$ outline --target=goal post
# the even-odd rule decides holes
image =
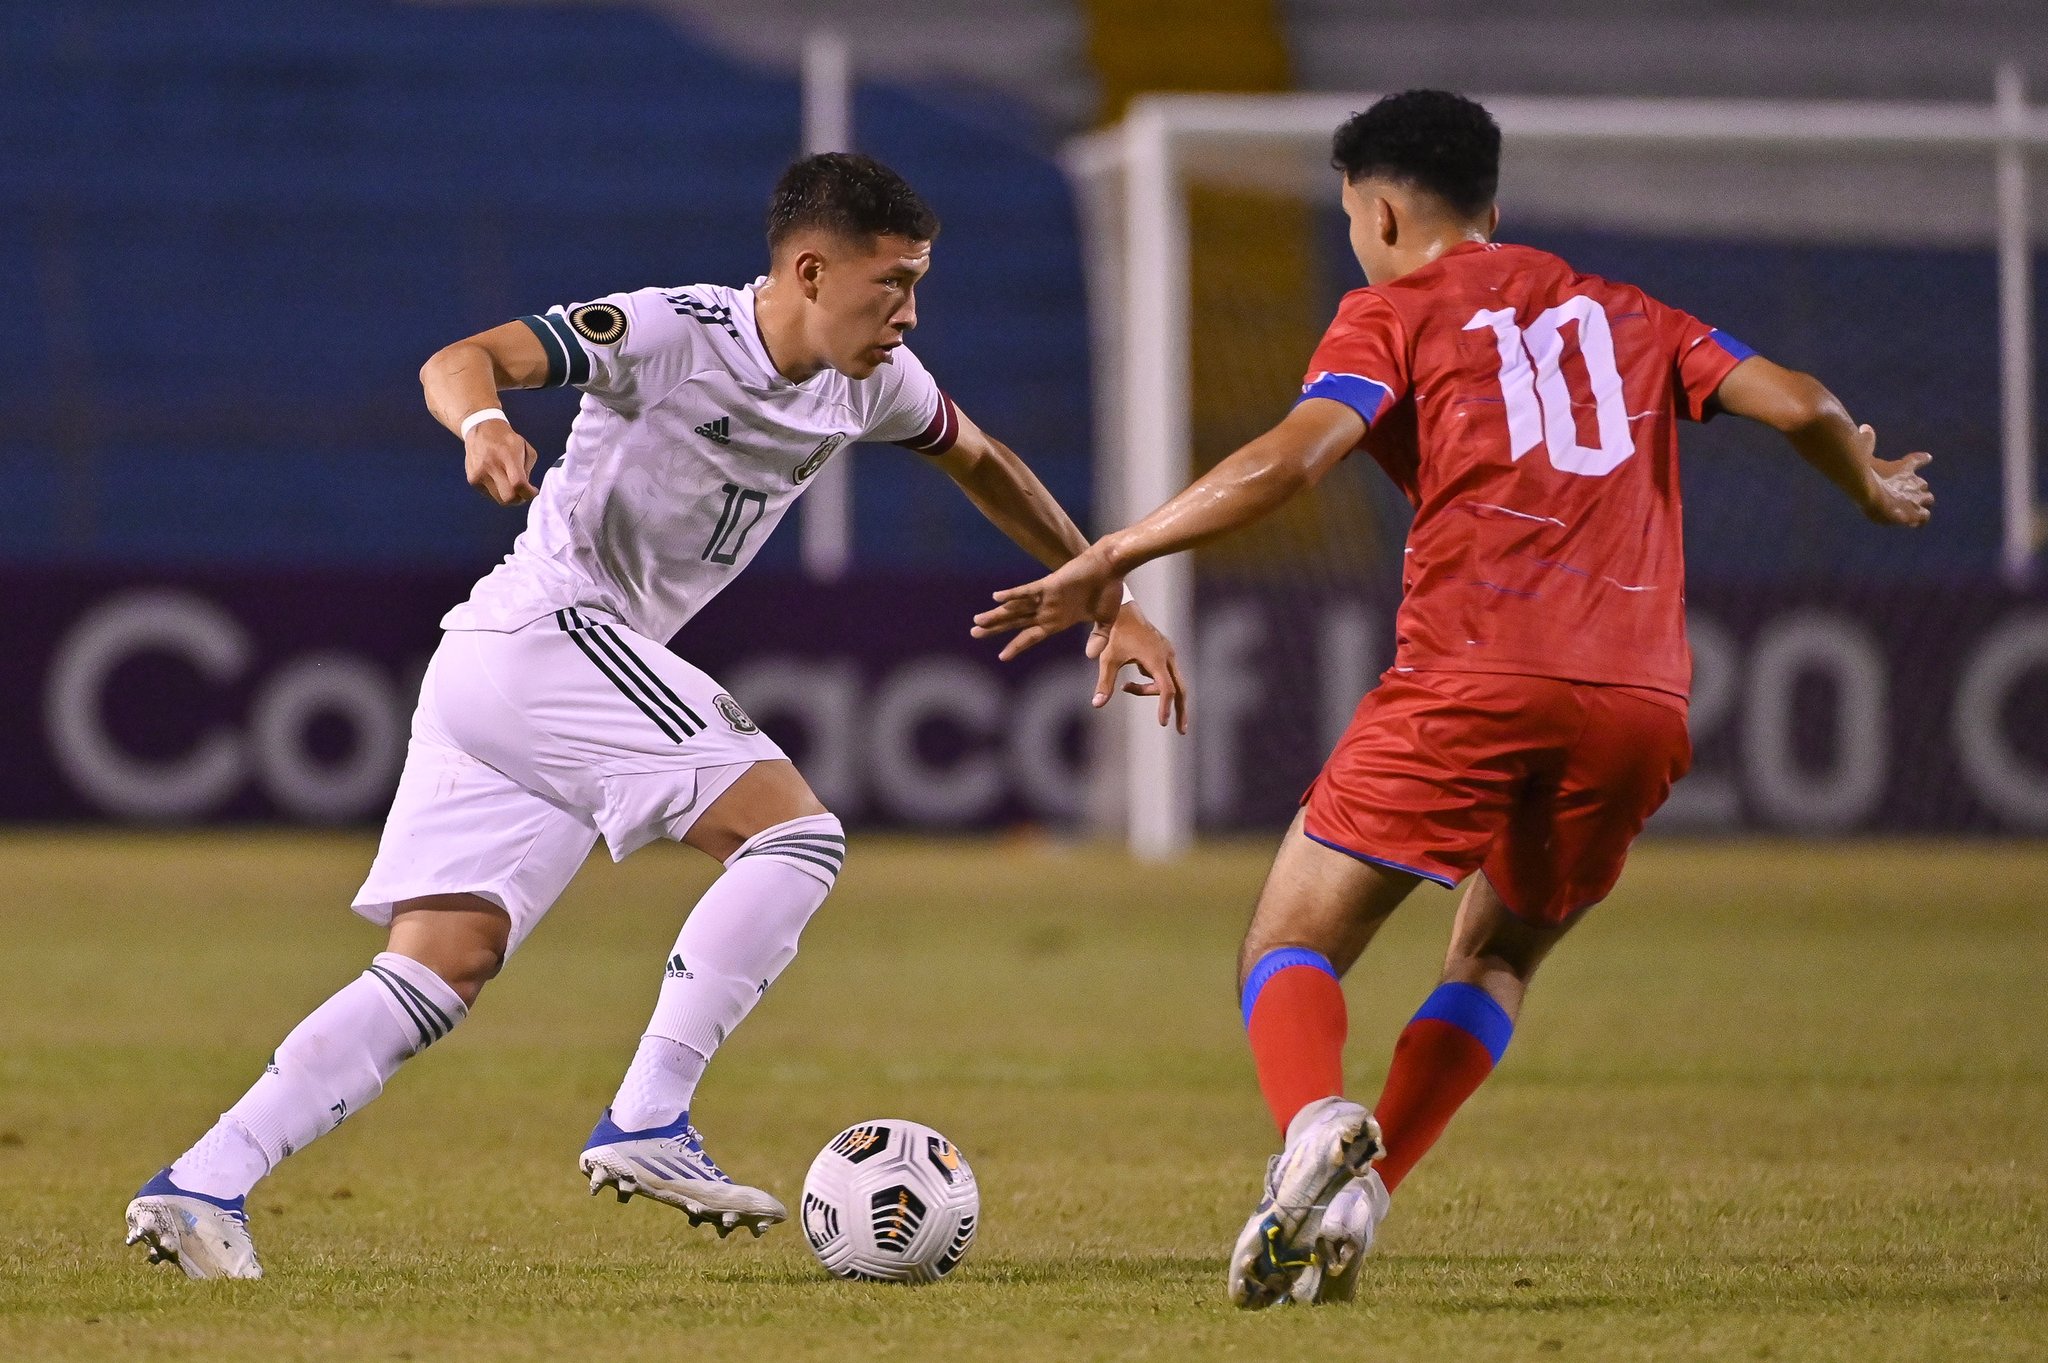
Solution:
[[[1543,197],[1545,177],[1619,206],[1601,220],[1625,230],[1706,230],[1739,237],[1759,195],[1774,194],[1775,234],[1830,233],[1842,220],[1876,223],[1889,212],[1881,189],[1885,158],[1910,158],[1971,182],[1932,231],[1943,242],[1996,246],[2000,564],[2008,583],[2023,586],[2033,574],[2042,539],[2036,475],[2034,294],[2030,266],[2036,231],[2029,159],[2048,151],[2048,108],[2030,105],[2016,70],[2006,69],[1992,104],[1510,97],[1483,100],[1502,127],[1521,205]],[[1124,122],[1071,143],[1065,161],[1077,189],[1086,246],[1095,359],[1097,529],[1129,522],[1184,487],[1196,466],[1192,441],[1191,294],[1189,188],[1207,182],[1334,202],[1336,183],[1324,160],[1332,130],[1376,96],[1284,95],[1149,95],[1133,101]],[[1106,826],[1119,825],[1137,857],[1163,861],[1186,851],[1197,830],[1192,746],[1151,725],[1148,707],[1125,707],[1098,772],[1097,812]],[[1190,659],[1201,656],[1193,556],[1181,555],[1145,566],[1131,580],[1147,611]],[[1665,160],[1715,156],[1725,193],[1686,198],[1694,215],[1678,222],[1658,189]],[[1863,158],[1876,164],[1870,188],[1815,186],[1813,157]],[[1901,223],[1892,239],[1924,228]]]

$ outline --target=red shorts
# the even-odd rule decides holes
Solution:
[[[1452,886],[1480,868],[1511,911],[1530,922],[1557,926],[1612,891],[1634,838],[1689,766],[1691,750],[1682,700],[1658,691],[1513,674],[1392,672],[1366,697],[1304,800],[1306,835],[1348,855]]]

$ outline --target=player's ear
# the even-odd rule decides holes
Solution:
[[[1485,236],[1488,241],[1492,241],[1497,237],[1498,227],[1500,219],[1500,210],[1498,204],[1494,204],[1489,210]]]
[[[792,265],[792,272],[807,301],[816,302],[819,292],[819,282],[825,260],[816,250],[804,249],[798,251]]]
[[[1398,216],[1394,205],[1386,196],[1376,194],[1373,199],[1374,220],[1377,237],[1384,246],[1391,247],[1396,245],[1400,234]]]

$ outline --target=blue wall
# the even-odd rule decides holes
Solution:
[[[0,558],[134,562],[482,564],[504,551],[521,518],[483,503],[460,480],[459,447],[425,416],[414,375],[435,347],[527,311],[639,285],[747,281],[765,265],[759,229],[768,190],[800,141],[794,82],[748,68],[637,11],[591,8],[429,8],[340,0],[284,5],[241,0],[186,6],[87,1],[7,8],[0,25],[0,291],[12,313],[0,349]],[[976,109],[954,112],[897,89],[864,87],[858,101],[859,143],[918,182],[946,223],[922,306],[918,351],[966,410],[1025,454],[1080,514],[1088,476],[1088,356],[1078,243],[1067,186],[1050,158]],[[866,563],[1005,562],[1014,554],[942,478],[902,451],[876,449],[866,456],[857,489],[858,555]],[[560,446],[574,398],[540,393],[512,400],[514,415],[543,452]],[[769,554],[793,557],[788,533]]]
[[[631,8],[416,7],[359,0],[223,0],[182,6],[73,0],[0,9],[0,298],[0,560],[123,563],[375,564],[480,567],[504,551],[521,520],[465,488],[456,445],[423,412],[414,373],[435,347],[523,312],[639,285],[747,280],[764,264],[758,224],[769,187],[799,141],[795,83],[748,67]],[[1876,537],[1769,434],[1726,420],[1690,434],[1685,460],[1693,570],[1708,577],[1975,576],[1995,568],[1999,530],[1994,272],[1988,252],[1821,248],[1635,239],[1517,227],[1504,235],[1559,250],[1581,268],[1631,280],[1829,382],[1894,450],[1930,447],[1942,508],[1933,531]],[[1022,451],[1085,520],[1089,473],[1089,367],[1080,250],[1069,189],[1024,111],[868,85],[858,95],[859,142],[921,184],[946,223],[923,302],[918,351],[970,414]],[[877,567],[1012,566],[1021,560],[943,479],[900,450],[873,449],[859,461],[856,558]],[[512,413],[543,451],[559,448],[574,402],[564,394],[513,397]],[[1330,300],[1357,281],[1337,219],[1323,239]],[[793,560],[794,534],[769,543],[769,563]]]

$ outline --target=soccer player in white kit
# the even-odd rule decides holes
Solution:
[[[522,318],[442,349],[421,370],[429,410],[464,441],[468,480],[499,504],[535,503],[512,553],[443,619],[444,637],[425,675],[400,784],[356,912],[390,929],[386,951],[286,1036],[256,1084],[192,1148],[147,1183],[127,1208],[128,1239],[195,1277],[260,1277],[244,1200],[260,1177],[373,1099],[405,1060],[449,1032],[562,892],[601,835],[615,860],[660,837],[688,843],[726,866],[683,923],[636,1055],[579,1159],[592,1188],[653,1197],[726,1234],[742,1224],[758,1234],[787,1213],[770,1193],[732,1181],[707,1155],[688,1108],[710,1057],[795,955],[800,932],[832,887],[845,855],[844,832],[782,752],[713,679],[661,646],[746,565],[819,468],[851,441],[902,443],[938,464],[996,526],[1049,567],[1065,563],[1089,542],[1016,455],[965,418],[904,344],[939,223],[906,182],[870,158],[836,153],[796,162],[777,185],[769,215],[770,274],[747,287],[647,288]],[[1185,724],[1185,693],[1170,646],[1129,602],[1090,640],[1100,707],[1129,663],[1149,679],[1125,684]],[[499,390],[562,385],[584,393],[563,458],[536,489],[529,480],[537,456],[497,409]]]

